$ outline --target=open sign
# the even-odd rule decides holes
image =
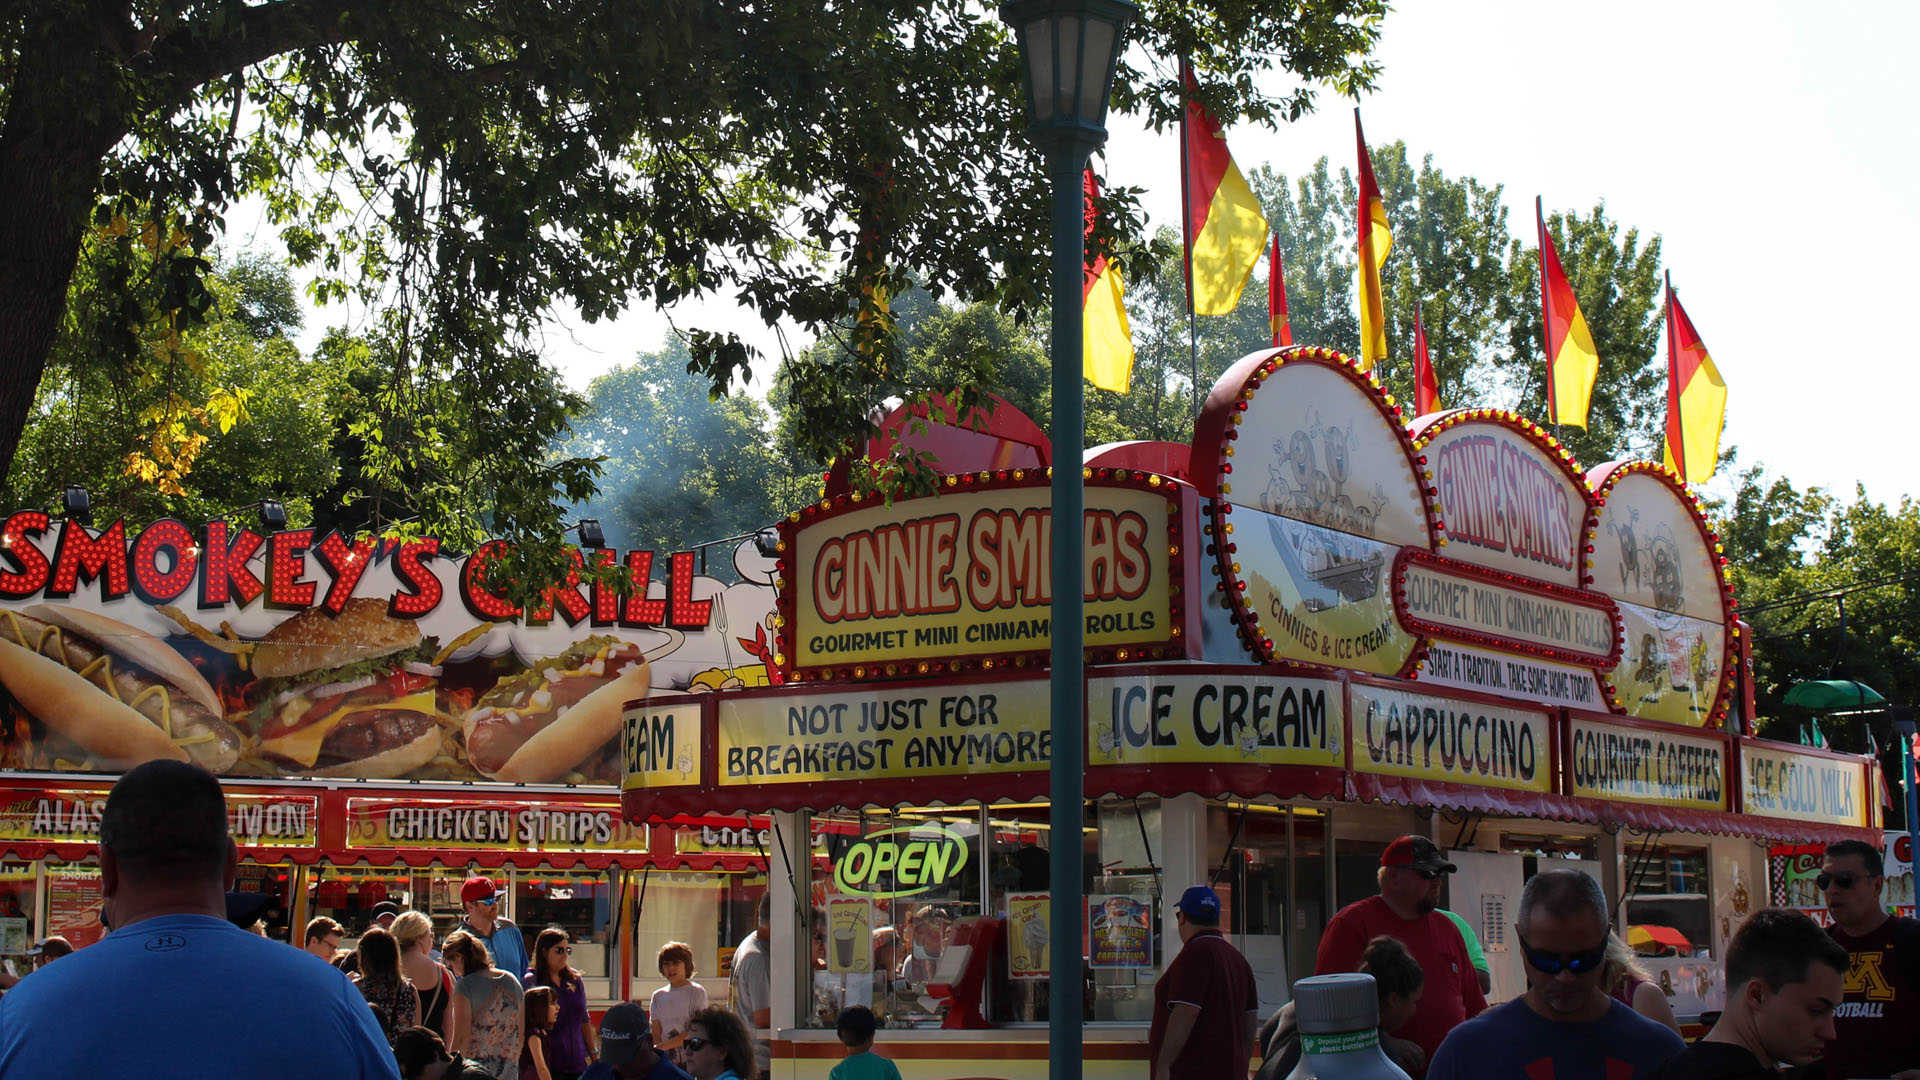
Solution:
[[[834,879],[837,891],[849,895],[881,898],[913,895],[937,888],[965,867],[969,857],[969,839],[939,825],[923,824],[882,829],[854,841],[834,866]]]

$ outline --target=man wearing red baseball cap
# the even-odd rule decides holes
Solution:
[[[1429,1060],[1451,1028],[1487,1009],[1487,1003],[1462,936],[1455,924],[1437,909],[1443,875],[1456,871],[1429,837],[1410,835],[1395,839],[1382,854],[1378,877],[1381,894],[1346,906],[1333,917],[1322,935],[1316,959],[1316,975],[1356,971],[1369,940],[1382,935],[1401,940],[1427,975],[1415,1016],[1393,1034],[1419,1044]]]
[[[462,903],[466,913],[458,927],[485,941],[493,957],[495,968],[513,975],[517,981],[529,967],[527,945],[519,929],[511,920],[498,916],[497,909],[500,893],[494,881],[486,876],[472,876],[464,882],[461,892]]]

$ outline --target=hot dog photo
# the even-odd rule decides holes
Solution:
[[[764,559],[737,554],[732,582],[692,572],[693,555],[629,552],[624,562],[647,587],[619,597],[590,584],[550,589],[546,607],[529,615],[482,589],[466,558],[441,556],[436,543],[316,539],[309,530],[193,536],[181,523],[163,520],[138,531],[119,521],[102,530],[18,512],[0,526],[0,768],[51,772],[118,772],[157,757],[196,762],[225,777],[487,781],[521,784],[618,785],[620,715],[627,702],[649,695],[777,682],[772,648],[774,596]],[[199,554],[219,547],[247,556],[216,566]],[[367,553],[363,564],[345,571],[341,550]]]

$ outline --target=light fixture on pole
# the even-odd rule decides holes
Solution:
[[[606,547],[606,540],[604,532],[599,519],[580,519],[573,528],[577,529],[581,547],[587,549],[601,549]]]
[[[1014,0],[1001,6],[999,17],[1013,29],[1021,54],[1030,135],[1045,153],[1051,188],[1052,521],[1050,827],[1050,1077],[1054,1080],[1078,1080],[1082,1075],[1083,978],[1079,946],[1085,917],[1083,875],[1085,715],[1083,593],[1084,444],[1083,335],[1084,221],[1082,173],[1089,155],[1106,141],[1105,121],[1118,55],[1137,7],[1122,0]]]
[[[90,527],[93,522],[89,492],[85,487],[78,485],[66,485],[62,495],[62,511],[64,517]]]

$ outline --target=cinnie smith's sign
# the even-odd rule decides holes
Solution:
[[[1044,470],[1015,470],[1000,480],[954,482],[935,496],[886,503],[851,498],[791,515],[782,528],[791,556],[782,560],[783,639],[797,678],[838,677],[873,678],[937,674],[957,661],[1022,662],[1044,658],[1051,640],[1053,518]],[[1179,573],[1181,486],[1162,477],[1122,472],[1088,484],[1081,534],[1084,557],[1085,643],[1091,649],[1147,659],[1186,655]]]

